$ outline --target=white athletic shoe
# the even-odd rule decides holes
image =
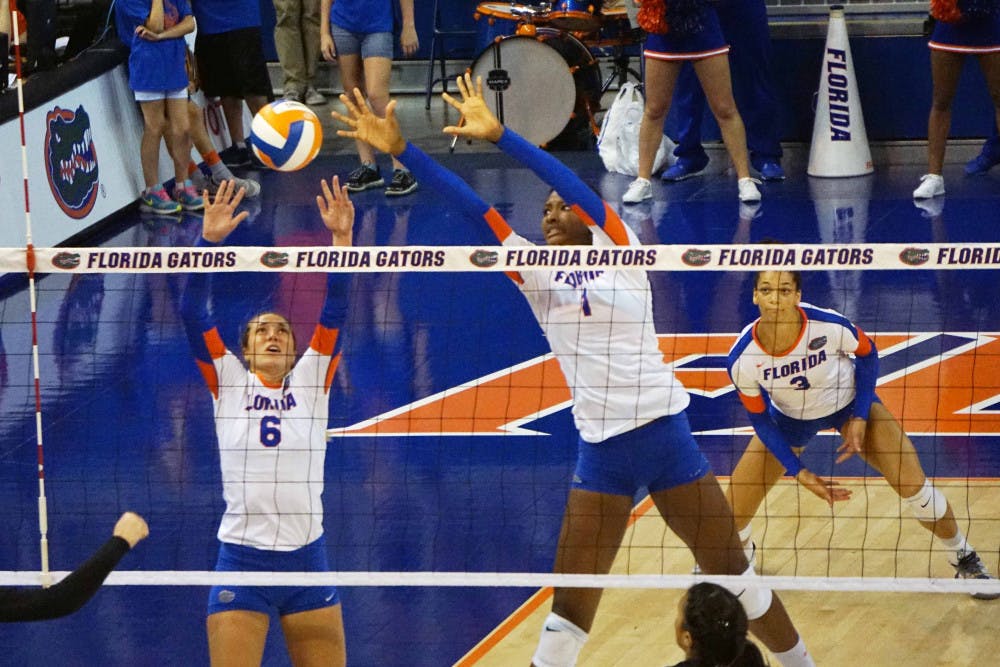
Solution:
[[[926,199],[943,195],[945,194],[944,182],[942,176],[937,174],[926,174],[921,177],[919,186],[913,191],[913,199]]]
[[[649,179],[638,177],[629,186],[622,199],[623,203],[628,204],[635,204],[652,198],[651,183]]]
[[[757,186],[761,181],[748,177],[738,179],[738,185],[739,201],[744,203],[759,202],[761,199],[761,194]]]

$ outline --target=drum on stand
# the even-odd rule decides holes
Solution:
[[[557,0],[552,6],[548,13],[548,19],[551,26],[565,31],[574,32],[589,33],[598,30],[602,24],[600,0]]]
[[[501,37],[518,34],[534,34],[536,25],[544,25],[547,20],[547,7],[516,4],[508,2],[486,2],[478,4],[474,17],[477,23],[477,47],[482,50]]]
[[[483,77],[485,102],[502,122],[532,143],[542,146],[552,143],[563,134],[570,142],[578,134],[592,137],[593,115],[599,108],[601,95],[601,79],[599,65],[585,45],[570,34],[549,28],[535,28],[535,36],[513,35],[497,39],[478,56],[471,68],[473,77]]]

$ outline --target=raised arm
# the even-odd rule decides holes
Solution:
[[[330,272],[327,277],[327,292],[317,325],[310,343],[312,349],[323,355],[332,357],[336,350],[339,330],[346,318],[349,274]],[[324,224],[332,235],[331,245],[343,247],[351,247],[353,240],[353,227],[355,215],[355,209],[346,187],[342,187],[337,176],[333,176],[329,185],[325,181],[321,181],[321,195],[316,196],[316,204]],[[326,388],[328,389],[333,374],[331,370],[327,375]]]
[[[478,77],[474,83],[470,72],[456,78],[461,101],[445,93],[443,99],[462,114],[463,123],[443,128],[444,133],[467,138],[477,138],[495,143],[499,148],[531,169],[569,204],[586,224],[595,225],[603,229],[614,242],[623,245],[630,244],[622,221],[591,188],[584,183],[572,170],[550,154],[527,141],[511,129],[503,126],[484,101],[482,77]]]
[[[498,212],[482,199],[466,182],[431,158],[417,147],[407,142],[402,135],[395,113],[396,101],[392,99],[387,106],[384,119],[376,116],[368,106],[359,90],[355,89],[353,100],[346,95],[339,96],[349,115],[332,112],[334,118],[351,128],[347,130],[338,130],[338,135],[358,139],[369,144],[377,150],[389,153],[399,158],[425,187],[448,195],[457,205],[460,210],[471,217],[485,220],[499,241],[503,242],[513,231]]]
[[[181,314],[187,336],[200,371],[213,394],[217,395],[218,384],[213,359],[221,357],[226,351],[209,310],[208,305],[211,275],[207,273],[196,272],[189,276],[181,301]],[[202,247],[219,245],[249,214],[245,211],[236,214],[236,209],[245,194],[243,188],[236,192],[235,181],[225,181],[220,187],[214,199],[210,198],[207,191],[203,193],[206,204],[201,234],[195,246]]]

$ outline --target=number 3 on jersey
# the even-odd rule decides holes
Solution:
[[[811,385],[810,384],[807,377],[804,375],[796,376],[790,379],[789,382],[790,384],[795,385],[796,389],[800,391],[809,389]]]
[[[279,445],[281,441],[281,433],[280,429],[281,421],[279,417],[271,416],[266,416],[261,419],[260,424],[260,441],[263,446],[268,447],[275,447]]]

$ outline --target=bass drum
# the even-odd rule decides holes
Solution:
[[[473,78],[482,76],[486,103],[503,123],[534,144],[554,148],[588,148],[584,144],[593,140],[593,115],[599,108],[601,97],[601,77],[598,63],[588,49],[573,36],[558,30],[540,27],[534,36],[518,35],[500,38],[490,45],[477,57],[471,69]]]

